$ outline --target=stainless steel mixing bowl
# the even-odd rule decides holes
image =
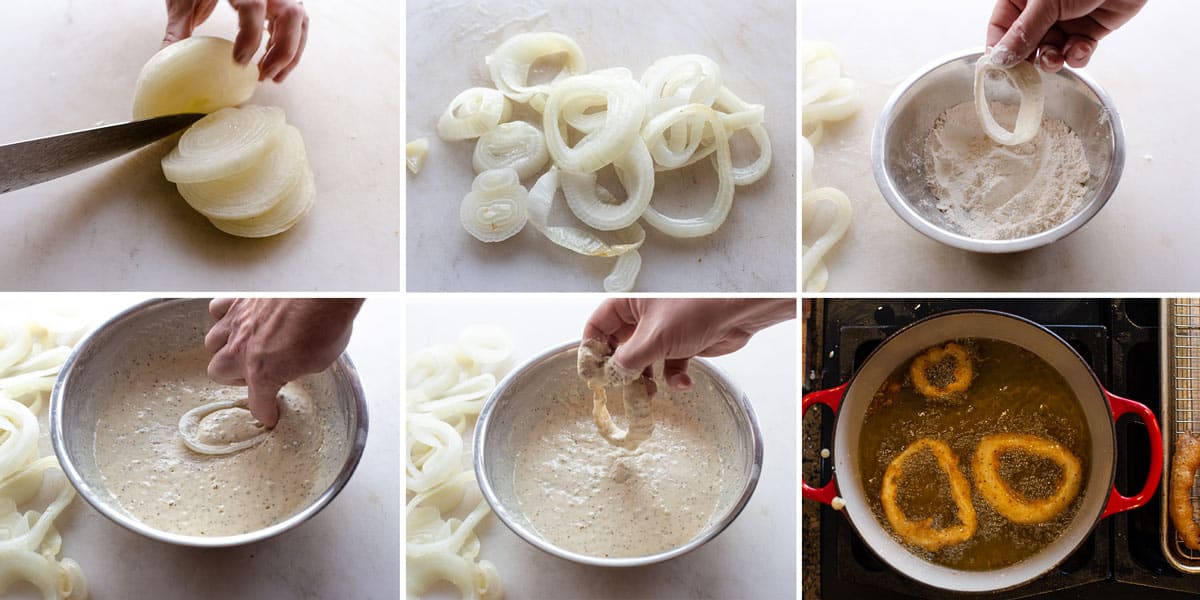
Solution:
[[[256,531],[231,536],[190,536],[157,529],[126,513],[106,487],[95,460],[95,426],[99,408],[112,396],[115,384],[133,349],[155,348],[168,353],[202,346],[205,333],[212,322],[205,299],[165,299],[148,301],[130,308],[108,320],[80,342],[63,367],[52,393],[49,418],[51,440],[57,457],[70,481],[86,501],[102,514],[123,527],[149,538],[178,545],[201,547],[228,547],[257,542],[289,530],[317,514],[340,492],[355,470],[365,447],[368,425],[366,404],[357,372],[345,353],[329,368],[320,373],[302,378],[298,382],[315,398],[332,398],[333,412],[321,416],[334,422],[332,430],[344,435],[343,444],[326,444],[325,449],[339,449],[338,455],[322,455],[322,485],[328,480],[327,487],[299,512],[283,521]]]
[[[1085,73],[1067,68],[1056,74],[1043,74],[1046,115],[1062,120],[1081,138],[1091,171],[1088,183],[1088,197],[1082,209],[1063,223],[1035,235],[1007,240],[988,240],[969,237],[951,229],[935,206],[937,202],[926,182],[923,145],[938,116],[959,103],[972,101],[975,64],[982,55],[977,49],[949,56],[926,66],[899,86],[885,105],[874,131],[872,142],[872,155],[874,175],[883,196],[899,216],[911,226],[928,237],[948,245],[976,252],[991,253],[1019,252],[1052,243],[1079,229],[1100,211],[1115,190],[1123,170],[1125,159],[1124,133],[1118,113],[1110,96]],[[1011,86],[993,88],[988,86],[988,99],[1015,103],[1020,99]]]
[[[717,505],[707,527],[684,545],[647,556],[619,558],[589,556],[563,549],[544,539],[522,512],[516,493],[514,466],[519,452],[539,418],[539,409],[562,393],[564,386],[578,386],[581,397],[590,398],[590,393],[576,371],[576,352],[579,342],[573,341],[550,348],[519,366],[501,381],[483,406],[475,428],[474,447],[476,477],[485,498],[501,521],[520,537],[543,551],[582,564],[609,567],[632,567],[664,561],[694,550],[720,533],[738,516],[755,489],[761,471],[763,450],[761,434],[748,398],[727,375],[704,358],[692,359],[689,368],[697,397],[711,403],[710,415],[717,432],[735,440],[734,452],[722,457],[722,478]],[[589,402],[579,409],[590,415],[591,407]],[[659,384],[660,394],[665,394],[665,385]]]

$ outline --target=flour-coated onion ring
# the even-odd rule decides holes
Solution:
[[[502,241],[515,235],[523,229],[528,220],[526,205],[527,190],[519,184],[519,176],[514,169],[505,167],[485,171],[477,176],[471,192],[465,195],[460,207],[460,221],[466,231],[480,241],[490,243]]]
[[[719,177],[718,190],[713,203],[702,216],[683,218],[668,217],[659,212],[651,205],[647,207],[643,217],[646,222],[663,233],[673,237],[686,238],[700,237],[715,232],[725,221],[733,204],[734,183],[732,169],[732,164],[727,134],[716,113],[710,107],[698,104],[691,104],[669,110],[658,117],[663,119],[662,124],[669,124],[673,117],[686,118],[694,114],[703,117],[714,137],[715,156],[714,167]]]
[[[974,368],[969,354],[963,346],[950,341],[942,347],[931,347],[913,359],[910,368],[910,375],[914,388],[925,397],[935,399],[963,393],[968,390],[974,378]],[[942,383],[931,381],[929,374],[929,369],[939,365],[948,358],[954,359],[953,377]]]
[[[539,172],[549,160],[544,134],[534,126],[524,121],[515,121],[502,124],[480,136],[473,155],[473,165],[476,173],[502,168],[512,168],[522,180],[531,177]]]
[[[611,231],[629,227],[642,216],[651,200],[655,182],[654,164],[644,142],[637,137],[627,151],[613,163],[618,178],[627,191],[627,198],[619,203],[605,188],[597,184],[597,173],[580,174],[565,172],[560,172],[560,181],[567,204],[573,213],[586,224],[601,231]]]
[[[906,542],[932,552],[968,541],[974,536],[978,524],[976,512],[971,500],[971,489],[970,484],[960,470],[958,457],[945,442],[922,437],[908,446],[892,460],[885,472],[881,490],[881,501],[886,518],[897,535]],[[903,463],[917,453],[926,449],[933,453],[940,468],[948,476],[952,498],[956,506],[959,523],[939,529],[932,528],[932,516],[919,521],[909,520],[897,503],[898,487],[903,471]]]
[[[977,61],[974,82],[974,95],[976,112],[985,133],[994,141],[1003,145],[1016,145],[1025,143],[1033,139],[1040,130],[1045,101],[1041,74],[1031,62],[1021,61],[1009,69],[994,64],[986,54]],[[994,72],[1003,73],[1013,84],[1021,96],[1016,122],[1012,131],[1007,130],[996,121],[986,96],[986,82],[988,74]]]
[[[527,200],[529,220],[540,232],[557,245],[587,256],[615,257],[640,248],[645,241],[646,231],[636,222],[628,227],[612,232],[617,241],[613,243],[603,240],[593,232],[569,226],[551,226],[548,222],[549,215],[559,188],[559,173],[557,167],[552,167],[547,173],[541,176],[530,190]]]
[[[514,102],[527,103],[540,111],[539,102],[531,102],[535,96],[546,94],[549,89],[564,79],[587,71],[586,62],[581,49],[569,36],[551,32],[521,33],[508,38],[491,54],[485,60],[495,87]],[[561,70],[549,83],[530,85],[528,81],[531,68],[538,59],[552,56],[557,54],[565,54],[565,59]]]
[[[603,280],[604,291],[611,293],[624,293],[631,292],[635,286],[637,277],[640,271],[642,260],[639,252],[635,250],[618,256],[611,273]]]
[[[1079,459],[1064,446],[1055,440],[1027,434],[1003,433],[986,436],[981,439],[976,449],[973,467],[975,485],[982,496],[999,514],[1018,524],[1038,524],[1051,520],[1067,508],[1079,493],[1082,482],[1082,468]],[[1054,461],[1063,471],[1063,479],[1058,489],[1048,497],[1040,499],[1029,499],[1010,487],[1000,475],[1000,456],[1009,451],[1020,451]]]
[[[509,119],[512,108],[507,98],[499,91],[488,88],[475,87],[463,91],[454,98],[440,117],[437,126],[438,136],[445,141],[465,140],[478,137]]]
[[[1200,439],[1188,433],[1181,433],[1176,437],[1174,453],[1172,459],[1170,478],[1169,511],[1172,523],[1184,544],[1194,550],[1200,550],[1200,525],[1194,518],[1194,508],[1192,497],[1197,469],[1200,468]]]
[[[849,199],[842,191],[827,187],[805,192],[802,197],[802,221],[811,222],[811,215],[816,215],[818,203],[829,202],[834,206],[835,212],[834,217],[828,229],[823,233],[802,252],[802,280],[805,291],[821,291],[817,287],[818,280],[812,277],[824,268],[824,257],[844,236],[850,225],[852,211]]]
[[[568,78],[550,88],[543,115],[543,127],[550,155],[559,169],[579,173],[591,173],[612,162],[624,154],[637,137],[645,115],[646,103],[643,90],[634,80],[606,75],[588,74]],[[605,111],[603,124],[586,133],[573,147],[568,145],[560,113],[567,104],[576,107],[602,107]]]

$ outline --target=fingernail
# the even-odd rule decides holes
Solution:
[[[1047,48],[1042,51],[1039,59],[1040,65],[1044,71],[1051,71],[1061,68],[1064,60],[1061,52],[1054,48]]]
[[[998,45],[992,49],[990,56],[992,64],[1006,68],[1015,65],[1020,59],[1007,47],[1003,45]]]
[[[1089,49],[1084,45],[1076,45],[1070,49],[1068,53],[1071,60],[1076,61],[1081,61],[1086,59],[1090,53]]]
[[[692,380],[685,374],[680,373],[671,376],[670,383],[672,388],[676,390],[686,390],[692,388]]]

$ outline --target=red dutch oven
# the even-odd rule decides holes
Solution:
[[[829,407],[836,416],[832,447],[834,477],[819,489],[802,482],[802,497],[829,504],[838,496],[845,502],[843,513],[866,544],[887,564],[902,574],[933,587],[958,592],[992,592],[1016,587],[1038,578],[1061,563],[1081,545],[1102,518],[1142,506],[1150,500],[1160,480],[1163,464],[1162,439],[1155,415],[1144,405],[1108,392],[1081,356],[1067,343],[1044,327],[1022,318],[1000,312],[971,310],[943,313],[918,321],[894,333],[872,352],[859,369],[844,385],[803,396],[802,411],[819,404]],[[943,566],[924,560],[895,539],[871,510],[858,465],[859,432],[869,403],[885,379],[899,366],[926,348],[961,338],[988,338],[1008,342],[1032,351],[1060,373],[1079,399],[1090,435],[1090,473],[1081,488],[1082,505],[1060,537],[1033,556],[1009,566],[989,571],[968,571]],[[1130,413],[1140,416],[1147,428],[1151,445],[1149,474],[1139,493],[1123,497],[1115,488],[1116,458],[1116,419]]]

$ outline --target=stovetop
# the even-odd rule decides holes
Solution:
[[[846,381],[877,345],[898,329],[924,317],[954,309],[983,308],[1016,314],[1042,324],[1069,343],[1086,360],[1109,391],[1142,402],[1161,415],[1159,353],[1159,299],[932,300],[827,299],[814,302],[813,314],[808,316],[805,355],[805,392],[832,387]],[[1191,598],[1200,593],[1200,576],[1186,576],[1173,569],[1162,555],[1159,543],[1160,499],[1158,494],[1147,506],[1102,520],[1084,544],[1058,568],[1023,587],[987,596],[991,598],[1021,598],[1039,595],[1048,598],[1162,599]],[[878,559],[860,539],[840,513],[822,505],[819,522],[821,597],[829,600],[870,597],[874,600],[913,598],[939,599],[970,597],[930,588],[900,575]],[[1118,422],[1117,487],[1124,494],[1135,493],[1145,479],[1150,445],[1144,423],[1129,415]],[[834,422],[827,411],[821,418],[821,448],[829,448]],[[820,460],[821,484],[829,480],[833,459]]]

